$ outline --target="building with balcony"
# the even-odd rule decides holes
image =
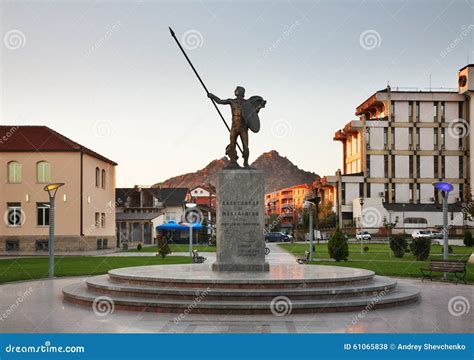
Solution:
[[[470,201],[469,184],[469,161],[470,157],[469,130],[472,102],[466,94],[470,90],[436,90],[420,91],[395,89],[388,87],[375,93],[357,107],[355,113],[358,119],[350,121],[334,134],[334,140],[341,142],[343,151],[342,168],[333,176],[325,176],[319,185],[320,191],[334,194],[334,208],[338,216],[339,224],[343,226],[362,226],[376,229],[382,226],[383,219],[394,222],[397,218],[400,226],[407,227],[421,223],[425,227],[442,226],[441,195],[432,185],[436,181],[448,181],[455,186],[449,198],[449,211],[452,225],[461,226],[470,219],[462,212],[463,202]],[[458,73],[466,72],[474,66],[469,64]],[[360,198],[364,198],[363,213],[361,217]]]
[[[46,183],[65,183],[56,193],[55,232],[55,249],[59,251],[79,251],[114,248],[116,244],[114,199],[115,187],[115,162],[83,146],[45,126],[0,126],[0,178],[2,182],[0,197],[3,219],[0,223],[0,253],[43,253],[48,250],[49,228],[49,198],[47,192],[43,190]]]
[[[297,219],[297,210],[302,208],[306,199],[311,193],[312,190],[310,184],[300,184],[265,194],[265,215],[268,217],[275,215],[281,217],[280,226],[287,229],[292,229],[295,227]]]

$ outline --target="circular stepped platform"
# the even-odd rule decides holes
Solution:
[[[100,298],[113,303],[114,309],[125,310],[181,313],[191,308],[198,313],[215,314],[250,314],[275,313],[279,301],[294,313],[313,313],[333,311],[353,311],[371,308],[395,306],[417,301],[420,291],[411,287],[401,287],[392,279],[374,275],[373,271],[333,266],[272,265],[269,272],[212,272],[207,264],[194,264],[192,265],[171,265],[124,268],[111,270],[108,274],[88,278],[85,283],[72,284],[63,289],[64,299],[69,302],[92,307],[95,300]]]

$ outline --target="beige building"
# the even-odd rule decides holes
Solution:
[[[43,189],[47,183],[58,182],[66,184],[58,190],[56,197],[56,214],[55,219],[56,251],[81,251],[116,247],[115,226],[115,169],[116,163],[73,141],[45,126],[0,126],[0,180],[2,184],[0,191],[0,202],[3,218],[0,224],[0,252],[6,253],[37,252],[48,250],[49,218],[49,196]]]
[[[463,89],[461,81],[458,91],[434,91],[404,90],[390,87],[376,92],[358,106],[355,113],[358,119],[351,121],[335,133],[334,140],[341,142],[343,149],[342,169],[333,176],[328,176],[323,179],[324,187],[332,188],[329,192],[334,194],[334,203],[340,225],[345,226],[360,226],[376,228],[381,226],[384,218],[390,222],[397,218],[400,226],[409,227],[413,224],[421,224],[425,227],[434,227],[442,225],[441,208],[441,194],[433,188],[433,183],[441,180],[450,182],[455,186],[449,198],[451,222],[453,226],[463,226],[468,220],[462,213],[462,206],[469,188],[469,163],[470,153],[474,147],[469,145],[469,126],[473,101],[469,99],[470,90],[468,80]],[[468,65],[459,71],[458,77],[472,74],[473,65]],[[362,216],[360,202],[362,197],[364,201]],[[474,85],[474,77],[470,77],[470,86]],[[371,209],[370,219],[364,215]]]

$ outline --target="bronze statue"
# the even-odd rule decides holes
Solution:
[[[235,93],[236,99],[228,99],[222,100],[213,94],[208,92],[208,97],[217,103],[223,105],[231,105],[232,121],[230,132],[230,143],[226,148],[226,154],[230,159],[230,167],[238,167],[237,161],[238,157],[236,149],[237,145],[237,138],[240,137],[243,146],[242,155],[244,159],[244,167],[249,167],[248,159],[249,155],[248,138],[248,129],[249,129],[256,133],[260,130],[260,121],[258,115],[259,110],[265,107],[266,102],[261,96],[253,96],[248,99],[244,99],[245,90],[242,86],[237,86],[234,93]]]

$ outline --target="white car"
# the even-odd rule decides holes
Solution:
[[[432,232],[428,230],[415,230],[414,232],[413,230],[412,237],[414,239],[432,239]]]
[[[358,231],[356,235],[356,240],[371,240],[371,234],[366,231]]]

